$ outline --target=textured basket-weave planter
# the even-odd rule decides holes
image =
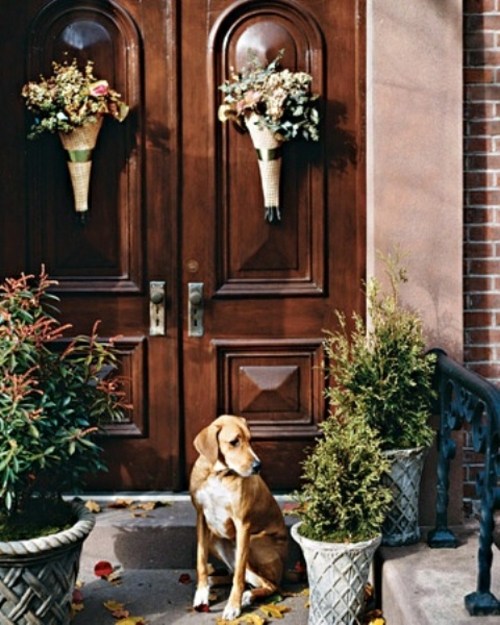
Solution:
[[[257,154],[263,194],[264,198],[265,214],[265,219],[270,222],[281,220],[280,201],[280,180],[281,164],[282,160],[281,155],[281,143],[271,131],[259,123],[260,116],[252,112],[246,120],[246,125],[248,130]]]
[[[388,514],[382,528],[383,544],[391,546],[400,546],[418,542],[420,538],[419,517],[419,498],[420,486],[424,462],[427,449],[422,447],[409,449],[391,450],[384,452],[391,464],[390,472],[384,476],[383,480],[390,488],[393,494],[393,500]]]
[[[339,543],[321,542],[302,537],[299,532],[300,522],[291,528],[292,536],[302,549],[306,563],[310,592],[310,607],[308,625],[358,625],[362,623],[365,604],[364,594],[374,554],[381,541],[380,535],[369,541],[354,543]]]
[[[70,528],[55,534],[30,540],[0,542],[0,624],[5,625],[69,625],[71,618],[71,599],[78,573],[81,550],[83,542],[95,525],[95,516],[80,503],[72,503],[78,521]]]
[[[96,144],[103,120],[101,115],[95,123],[89,123],[83,126],[75,128],[69,133],[59,133],[61,142],[69,157],[68,166],[74,194],[74,204],[75,210],[79,213],[83,213],[88,210],[88,199],[91,169],[92,163],[91,156]]]

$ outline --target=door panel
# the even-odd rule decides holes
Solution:
[[[109,427],[103,442],[110,471],[89,485],[96,490],[184,489],[195,454],[191,443],[198,431],[222,412],[238,413],[248,418],[272,488],[287,489],[297,485],[304,448],[312,442],[324,413],[321,343],[324,329],[335,324],[334,308],[363,311],[363,296],[358,286],[364,274],[364,0],[181,0],[1,0],[0,49],[10,61],[2,66],[3,148],[0,152],[0,275],[14,275],[22,271],[37,272],[44,262],[51,277],[57,279],[63,317],[73,323],[74,333],[89,332],[94,320],[101,319],[100,335],[117,336],[133,408],[126,422]],[[245,65],[249,47],[269,61],[284,47],[283,66],[312,73],[314,90],[321,94],[322,118],[321,140],[317,144],[291,143],[284,145],[281,185],[282,221],[271,225],[265,221],[257,160],[248,136],[216,120],[221,94],[218,88],[233,67]],[[123,125],[106,118],[94,151],[88,217],[83,225],[75,214],[65,155],[57,136],[44,136],[35,142],[25,140],[30,119],[19,94],[24,83],[51,72],[51,60],[93,59],[97,76],[106,78],[132,107]],[[150,281],[166,282],[165,334],[150,336]],[[203,283],[203,335],[196,337],[188,333],[189,283]]]
[[[26,0],[21,11],[18,1],[8,0],[2,3],[1,42],[12,42],[8,51],[21,49],[17,62],[5,69],[7,115],[18,122],[5,139],[24,167],[12,169],[2,160],[2,178],[11,177],[10,191],[3,185],[2,216],[8,235],[17,239],[17,250],[9,250],[0,271],[3,275],[25,270],[36,272],[44,262],[51,277],[60,281],[57,290],[64,319],[72,322],[75,334],[89,332],[95,319],[101,319],[100,334],[105,337],[120,335],[118,342],[133,408],[126,422],[108,427],[103,443],[111,470],[90,484],[90,488],[143,490],[179,488],[179,401],[176,276],[177,266],[177,219],[178,203],[176,75],[176,12],[165,0],[148,0],[147,8],[134,0],[112,2],[105,0]],[[23,83],[51,73],[51,61],[77,58],[81,66],[89,59],[94,60],[96,76],[106,78],[130,106],[130,114],[122,125],[106,117],[93,156],[88,215],[83,224],[73,210],[73,197],[64,154],[57,136],[46,135],[31,143],[25,139],[30,118],[19,95]],[[149,335],[149,281],[165,280],[167,295],[165,336]],[[25,194],[16,205],[17,217],[6,210],[20,190]]]
[[[216,0],[209,3],[193,2],[183,5],[182,42],[184,214],[183,227],[183,294],[186,299],[189,281],[204,283],[203,337],[188,337],[184,318],[184,404],[187,468],[196,457],[191,443],[198,430],[223,411],[247,417],[263,461],[268,482],[277,490],[296,487],[304,450],[316,434],[325,411],[322,392],[321,353],[322,330],[334,324],[334,308],[362,311],[358,287],[364,268],[364,245],[362,152],[355,167],[354,152],[362,143],[361,125],[363,61],[361,7],[355,2],[240,1],[231,3]],[[250,139],[230,124],[218,123],[217,108],[222,99],[218,87],[229,75],[231,66],[240,69],[248,61],[248,49],[255,50],[263,61],[272,59],[284,47],[283,67],[312,74],[313,88],[321,94],[324,105],[321,141],[313,145],[302,142],[285,144],[281,177],[282,221],[271,224],[265,221],[257,160]],[[208,45],[192,47],[191,42],[205,40]]]

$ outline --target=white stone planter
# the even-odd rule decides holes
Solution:
[[[83,542],[95,525],[95,516],[81,503],[72,503],[77,520],[71,528],[51,535],[30,540],[0,542],[0,622],[12,625],[69,625],[71,618],[71,600],[78,573],[81,550]]]
[[[368,541],[355,543],[334,543],[311,540],[300,535],[300,522],[291,528],[292,536],[302,549],[306,563],[310,592],[310,607],[308,625],[361,625],[364,611],[364,594],[374,554],[381,541],[380,536]]]
[[[393,494],[393,502],[382,528],[382,544],[390,546],[400,546],[418,542],[420,538],[419,517],[419,500],[420,486],[424,462],[427,448],[419,447],[417,448],[385,451],[384,454],[391,463],[390,473],[384,476],[384,481],[390,488]]]

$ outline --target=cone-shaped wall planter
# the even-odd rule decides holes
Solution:
[[[273,133],[260,122],[260,115],[253,113],[246,118],[246,125],[257,153],[259,167],[265,208],[265,219],[271,223],[281,219],[279,186],[280,188],[281,156],[281,146],[282,142],[277,139]]]
[[[59,133],[60,139],[64,148],[68,153],[68,167],[70,174],[74,195],[74,203],[75,211],[83,215],[88,209],[88,198],[90,178],[92,163],[91,157],[102,125],[103,120],[101,115],[95,123],[88,123],[83,126],[75,128],[69,133]]]

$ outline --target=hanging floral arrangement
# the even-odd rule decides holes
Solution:
[[[317,107],[318,94],[313,94],[311,88],[312,76],[304,72],[294,72],[279,67],[285,51],[281,50],[275,59],[266,66],[262,65],[254,52],[249,51],[249,63],[239,74],[231,69],[231,76],[219,88],[224,94],[223,102],[219,108],[218,114],[220,121],[232,120],[248,131],[257,153],[265,206],[265,217],[268,222],[280,221],[281,217],[279,194],[279,183],[281,167],[281,147],[284,142],[299,139],[317,141],[319,137],[319,115]]]
[[[35,115],[27,138],[33,139],[45,132],[53,133],[58,132],[61,141],[68,154],[68,163],[75,199],[75,210],[82,215],[88,210],[88,193],[92,161],[91,157],[102,123],[104,115],[108,115],[121,122],[127,116],[129,108],[121,99],[120,94],[110,87],[107,81],[95,77],[93,71],[94,62],[88,60],[83,70],[78,67],[77,59],[70,63],[66,61],[62,63],[52,62],[53,74],[47,78],[41,75],[39,82],[29,82],[23,86],[21,93],[27,107]]]

